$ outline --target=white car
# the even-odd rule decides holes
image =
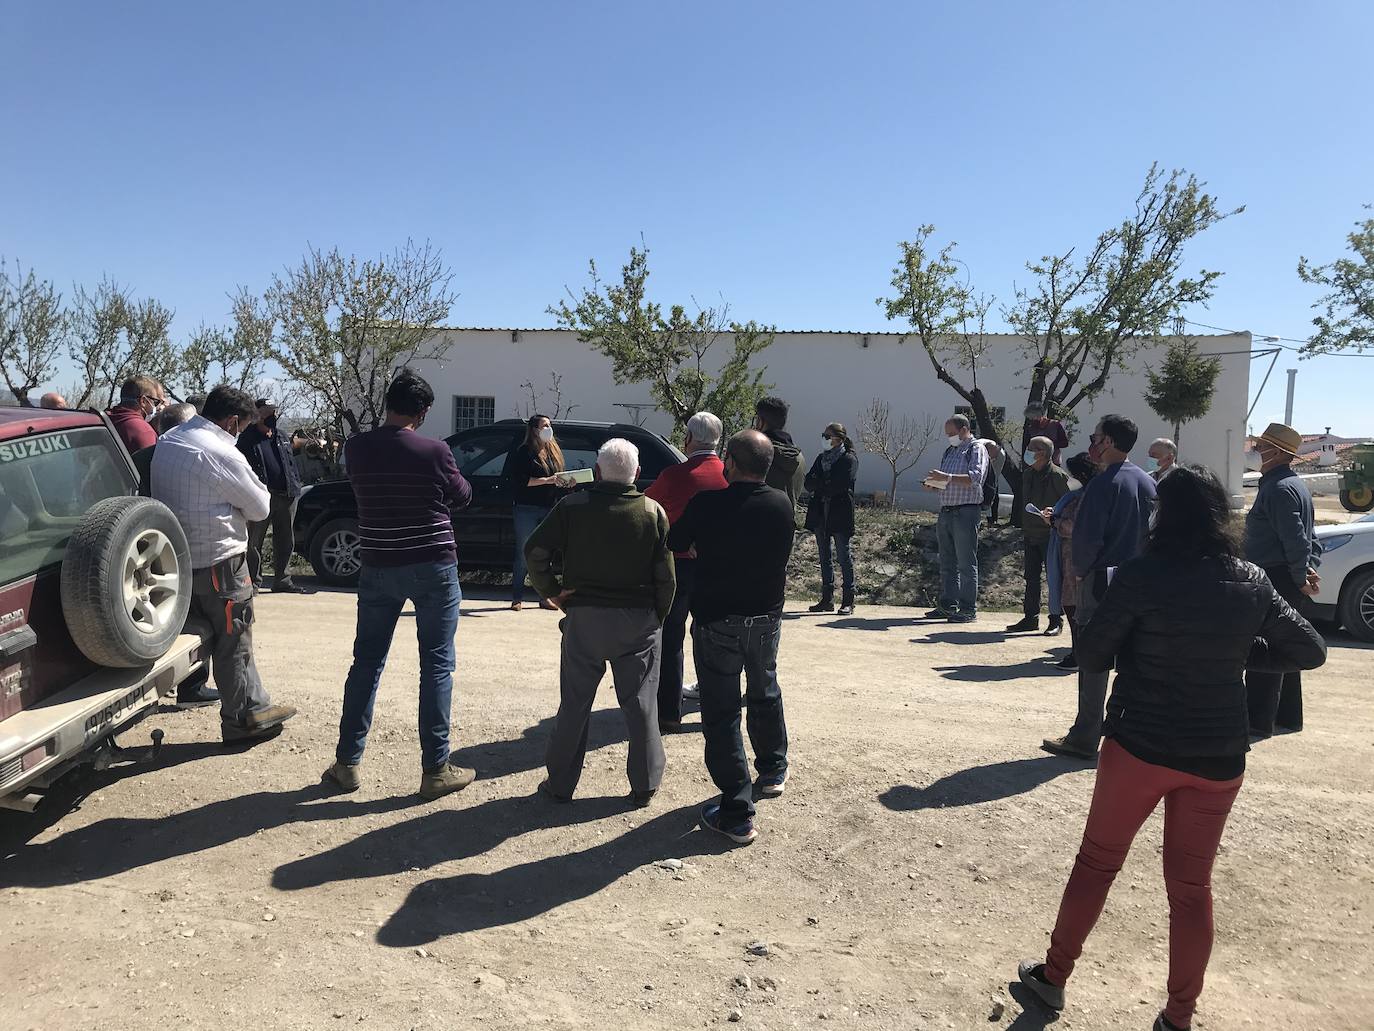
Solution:
[[[1315,619],[1336,622],[1361,641],[1374,642],[1374,512],[1348,524],[1317,527],[1316,534],[1324,548],[1319,571],[1321,578],[1319,593],[1313,597]]]

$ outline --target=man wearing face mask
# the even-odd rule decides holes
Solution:
[[[1086,633],[1091,618],[1107,593],[1110,571],[1136,557],[1143,549],[1155,503],[1157,487],[1149,475],[1129,461],[1129,453],[1138,440],[1138,426],[1127,417],[1113,414],[1102,417],[1090,439],[1089,458],[1100,470],[1084,490],[1074,524],[1072,540],[1072,566],[1080,578],[1078,605],[1074,614],[1081,633]],[[1101,739],[1109,673],[1078,670],[1079,699],[1076,721],[1064,737],[1045,739],[1041,747],[1053,754],[1089,759],[1096,757]]]
[[[295,459],[296,442],[277,431],[277,409],[271,399],[259,398],[256,402],[256,421],[239,436],[237,446],[247,459],[250,466],[269,491],[271,496],[269,517],[253,523],[249,526],[248,566],[255,588],[262,588],[262,551],[269,528],[273,536],[275,577],[273,587],[274,593],[305,594],[306,590],[293,582],[288,571],[294,543],[293,525],[297,501],[302,493],[302,483]]]
[[[1318,591],[1320,579],[1316,571],[1323,548],[1314,533],[1314,510],[1311,494],[1302,479],[1290,467],[1301,442],[1301,435],[1289,426],[1273,422],[1256,441],[1261,462],[1261,478],[1254,503],[1246,517],[1243,556],[1263,569],[1280,595],[1301,614],[1307,613],[1309,597]],[[1263,739],[1273,735],[1276,725],[1293,733],[1302,729],[1303,715],[1300,672],[1282,674],[1247,672],[1246,680],[1251,734]]]
[[[941,591],[936,609],[926,613],[926,618],[945,618],[954,623],[967,623],[976,620],[978,580],[977,544],[984,482],[988,472],[988,453],[971,431],[969,418],[955,413],[945,424],[948,445],[937,468],[927,474],[923,486],[940,492],[940,509],[937,524]]]
[[[1146,463],[1144,467],[1146,471],[1157,484],[1176,464],[1178,450],[1175,442],[1167,438],[1160,438],[1153,441],[1148,450]]]
[[[139,375],[127,379],[121,386],[119,403],[106,412],[117,434],[131,455],[138,451],[155,443],[158,436],[150,423],[166,403],[162,388],[154,379]]]
[[[1053,443],[1048,437],[1037,436],[1032,439],[1024,453],[1021,495],[1025,503],[1041,511],[1051,511],[1060,498],[1068,492],[1068,475],[1052,463]],[[1025,632],[1039,629],[1040,598],[1042,574],[1046,567],[1051,531],[1049,523],[1028,514],[1022,521],[1024,556],[1025,591],[1023,603],[1023,619],[1007,628],[1009,632]],[[1062,615],[1051,613],[1046,636],[1054,636],[1062,632]]]
[[[236,437],[254,418],[255,406],[250,395],[236,388],[221,385],[210,392],[200,413],[159,440],[152,461],[152,495],[173,510],[187,537],[192,567],[192,611],[210,623],[212,638],[212,670],[221,698],[221,730],[224,743],[262,740],[280,733],[283,723],[297,712],[294,707],[273,704],[259,677],[252,653],[253,591],[246,560],[248,523],[267,518],[271,496],[235,446]]]

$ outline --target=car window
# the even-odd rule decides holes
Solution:
[[[464,476],[469,479],[477,477],[499,477],[503,475],[507,457],[515,443],[515,433],[508,429],[464,435],[451,443],[455,461]]]
[[[656,446],[659,441],[635,441],[640,448],[641,462],[640,480],[655,480],[668,465],[676,464],[682,460],[675,457],[670,445]]]
[[[12,583],[62,561],[69,536],[91,506],[108,497],[134,494],[133,481],[117,442],[104,428],[95,427],[41,435],[0,443],[0,583]]]

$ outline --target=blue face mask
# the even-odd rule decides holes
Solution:
[[[1151,456],[1145,459],[1144,469],[1148,472],[1153,472],[1158,471],[1159,465],[1158,460]]]
[[[1031,466],[1035,464],[1038,456],[1036,451],[1031,450],[1026,450],[1023,454],[1023,461],[1027,466]]]

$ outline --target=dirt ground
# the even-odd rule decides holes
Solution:
[[[611,691],[603,688],[578,801],[557,807],[534,794],[556,695],[557,617],[533,608],[510,614],[499,601],[467,601],[458,635],[456,741],[481,778],[467,791],[430,805],[417,799],[414,624],[403,618],[385,676],[360,793],[332,797],[316,783],[331,754],[354,617],[349,594],[261,598],[258,663],[275,696],[302,709],[283,736],[246,752],[221,749],[214,711],[157,714],[124,740],[128,745],[160,726],[169,740],[159,763],[92,775],[34,816],[0,812],[1,1028],[686,1028],[1043,1029],[1050,1018],[1010,985],[1018,958],[1042,953],[1082,828],[1094,777],[1090,767],[1041,754],[1039,740],[1068,726],[1075,682],[1041,661],[1051,640],[1002,635],[1009,616],[989,614],[972,626],[921,624],[910,609],[862,609],[852,618],[789,614],[779,662],[791,736],[792,778],[784,798],[760,803],[760,840],[735,851],[695,827],[698,808],[711,797],[695,717],[670,740],[664,789],[648,811],[626,808],[623,734]],[[1307,731],[1258,745],[1214,874],[1219,934],[1196,1028],[1367,1029],[1374,1024],[1374,716],[1370,703],[1371,650],[1337,637],[1327,667],[1307,677]],[[1164,995],[1167,920],[1157,815],[1145,826],[1070,987],[1066,1029],[1148,1029]]]

